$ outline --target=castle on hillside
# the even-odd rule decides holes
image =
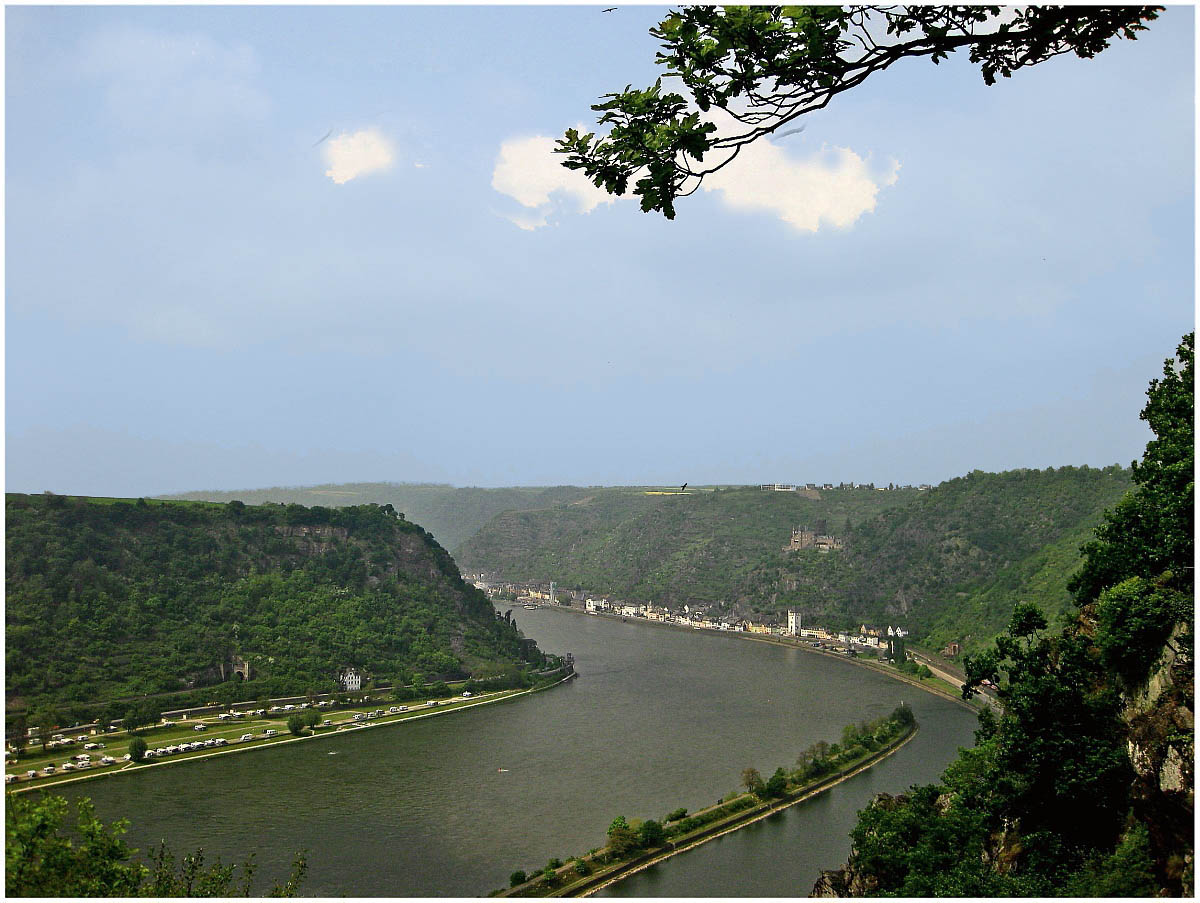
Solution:
[[[823,553],[835,550],[840,550],[844,547],[842,540],[830,535],[819,533],[805,526],[792,528],[790,543],[782,549],[786,551],[794,551],[815,548]]]

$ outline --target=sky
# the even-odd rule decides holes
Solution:
[[[905,60],[808,117],[805,131],[764,143],[679,206],[674,222],[603,193],[561,166],[549,149],[566,128],[592,125],[600,95],[654,82],[658,7],[284,7],[5,7],[5,489],[113,496],[358,481],[437,482],[476,486],[800,482],[936,483],[971,471],[1131,463],[1151,434],[1138,418],[1148,384],[1194,322],[1194,10],[1172,6],[1136,42],[1119,41],[1093,60],[1060,57],[989,86],[961,53],[940,64]]]

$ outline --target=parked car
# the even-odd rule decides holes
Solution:
[[[473,694],[469,691],[465,691],[462,693],[462,697],[466,698],[470,698]]]
[[[266,729],[263,733],[264,737],[274,737],[278,732],[274,729]]]
[[[240,741],[250,741],[254,739],[253,735],[249,733],[241,735]]]
[[[193,728],[194,731],[205,731],[208,727],[202,723],[197,723]]]

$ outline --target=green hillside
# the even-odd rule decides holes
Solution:
[[[422,524],[446,550],[456,548],[496,515],[505,511],[543,508],[583,498],[590,491],[576,487],[512,487],[491,489],[474,487],[459,488],[444,484],[378,483],[349,483],[345,484],[327,484],[309,487],[279,487],[249,490],[192,492],[163,498],[224,502],[239,500],[247,504],[292,503],[308,506],[342,506],[368,504],[389,504],[411,521]]]
[[[654,495],[635,489],[596,489],[591,496],[552,509],[501,514],[456,551],[456,559],[466,572],[486,571],[519,580],[557,580],[564,588],[577,586],[676,607],[724,602],[728,608],[769,601],[775,589],[762,583],[765,570],[780,563],[793,527],[806,526],[838,536],[846,535],[847,526],[917,500],[918,490],[841,489],[808,493],[761,491],[755,487]]]
[[[1016,601],[1035,601],[1051,619],[1071,609],[1071,600],[1064,586],[1081,561],[1079,550],[1107,508],[1112,507],[1131,485],[1130,471],[1114,466],[1102,469],[1069,467],[990,474],[977,471],[941,484],[905,508],[893,510],[857,526],[847,537],[846,550],[838,556],[801,551],[759,574],[760,582],[782,587],[776,605],[794,605],[816,618],[885,621],[903,624],[921,640],[941,645],[951,640],[963,641],[967,651],[987,645],[1006,627]]]
[[[800,608],[809,622],[844,627],[861,621],[902,623],[927,643],[963,640],[968,650],[988,643],[1003,629],[1016,601],[1035,598],[1051,617],[1070,609],[1066,580],[1079,564],[1079,549],[1101,517],[1131,485],[1129,471],[1114,466],[1012,471],[1000,474],[975,472],[926,491],[845,489],[815,493],[819,498],[750,488],[681,495],[648,495],[630,490],[606,490],[553,509],[500,514],[455,553],[465,571],[487,571],[512,580],[547,581],[677,608],[687,604],[753,618],[777,618],[788,607]],[[783,551],[793,526],[823,527],[846,543],[843,551]]]
[[[207,697],[257,698],[263,695],[333,690],[338,670],[353,665],[382,680],[513,674],[523,658],[521,637],[480,592],[463,582],[450,556],[422,529],[386,507],[317,508],[93,499],[9,494],[6,498],[6,687],[8,707],[73,706],[195,689]],[[243,685],[230,672],[235,656],[252,665],[252,679]]]

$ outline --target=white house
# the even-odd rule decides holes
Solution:
[[[362,673],[351,667],[344,670],[339,676],[339,680],[342,690],[348,692],[362,690]]]

